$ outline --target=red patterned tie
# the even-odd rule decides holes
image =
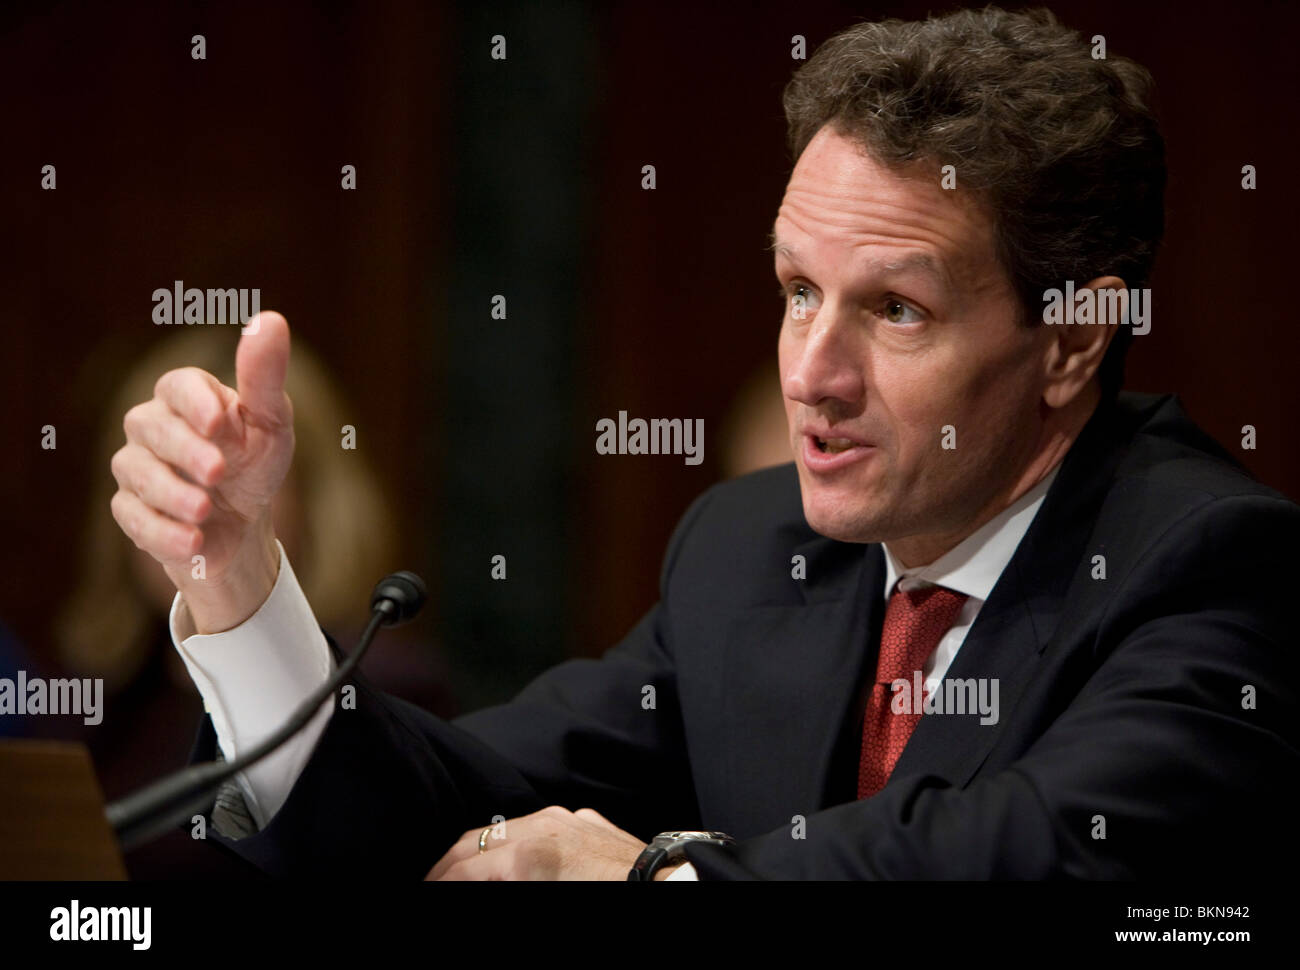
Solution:
[[[942,587],[932,585],[909,591],[897,587],[889,601],[884,620],[876,675],[865,712],[858,784],[858,798],[870,797],[883,788],[920,717],[921,698],[914,698],[908,713],[895,714],[890,710],[894,694],[889,686],[900,678],[913,685],[913,672],[923,670],[924,663],[953,624],[967,596]]]

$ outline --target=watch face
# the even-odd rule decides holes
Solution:
[[[683,831],[670,831],[661,833],[655,837],[651,844],[660,847],[667,847],[687,842],[702,841],[729,843],[734,842],[734,839],[725,833],[712,831],[697,831],[685,830]]]
[[[734,844],[734,839],[725,833],[712,831],[694,831],[686,830],[663,832],[654,837],[645,850],[641,853],[629,874],[629,881],[649,881],[653,879],[655,871],[667,861],[674,861],[681,857],[685,846],[694,842],[708,842],[718,844]]]

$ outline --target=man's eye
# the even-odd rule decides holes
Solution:
[[[805,319],[810,311],[816,309],[818,300],[816,293],[810,286],[801,283],[793,282],[782,288],[783,298],[788,305],[791,315],[795,319]]]
[[[919,314],[909,306],[896,299],[890,299],[884,303],[884,316],[892,323],[907,323],[918,322],[922,319]],[[906,314],[913,314],[911,319],[904,318]]]

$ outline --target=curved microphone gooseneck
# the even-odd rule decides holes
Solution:
[[[107,806],[106,815],[124,850],[138,846],[178,826],[187,818],[207,808],[220,784],[272,752],[305,726],[324,702],[343,684],[365,654],[380,626],[395,626],[414,617],[427,601],[427,590],[419,576],[409,571],[399,571],[384,578],[374,589],[371,599],[371,618],[356,647],[334,674],[302,703],[280,729],[242,755],[230,762],[210,762],[189,766],[163,778]]]

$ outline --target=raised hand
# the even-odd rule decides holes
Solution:
[[[270,507],[290,467],[294,445],[292,405],[284,389],[290,351],[289,327],[283,316],[265,311],[247,323],[236,353],[236,388],[227,387],[206,371],[191,367],[169,371],[158,380],[153,398],[127,411],[124,421],[127,443],[112,458],[111,469],[120,487],[110,504],[116,521],[137,546],[156,558],[183,596],[199,633],[219,632],[242,623],[264,602],[274,584],[279,564]],[[193,557],[202,555],[201,570]]]

